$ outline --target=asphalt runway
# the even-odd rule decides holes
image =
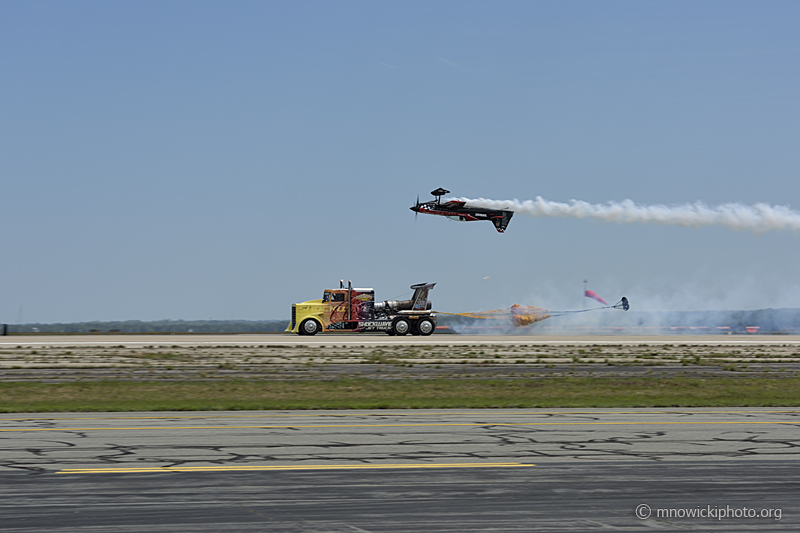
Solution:
[[[0,416],[0,526],[5,531],[288,531],[553,531],[620,530],[785,531],[800,528],[800,408],[574,409],[253,412],[8,414]]]
[[[435,334],[427,337],[415,336],[390,337],[384,334],[359,334],[331,333],[312,336],[301,336],[293,334],[217,334],[133,335],[17,335],[0,337],[0,347],[73,346],[190,346],[261,345],[284,346],[356,346],[435,345],[444,346],[507,345],[641,345],[682,345],[800,345],[800,335],[727,335],[705,334],[665,335],[581,335],[576,336],[560,335],[471,335]]]

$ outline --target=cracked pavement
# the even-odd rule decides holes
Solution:
[[[785,531],[800,528],[800,461],[800,409],[784,408],[673,409],[563,409],[270,412],[5,414],[0,421],[0,518],[4,531],[208,532],[226,531],[329,532],[488,532],[620,530],[642,532],[655,530],[740,531]],[[753,508],[781,512],[781,518],[638,518],[633,511],[645,503],[653,508]],[[521,463],[527,467],[479,466]],[[393,465],[391,469],[355,469]],[[235,471],[239,466],[264,470]],[[403,465],[431,466],[404,470]],[[201,471],[176,470],[194,466]],[[293,470],[274,470],[282,465]]]
[[[255,465],[307,465],[487,462],[604,461],[635,460],[658,461],[797,459],[800,455],[800,410],[789,408],[668,409],[555,409],[551,410],[381,411],[256,412],[174,413],[83,413],[4,415],[0,419],[0,471],[44,472],[75,468]]]

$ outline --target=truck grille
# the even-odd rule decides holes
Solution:
[[[296,306],[292,304],[291,317],[291,330],[295,329],[296,325]]]

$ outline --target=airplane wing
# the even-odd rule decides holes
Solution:
[[[460,208],[464,207],[466,202],[464,201],[458,201],[452,200],[454,201],[449,201],[442,204],[440,204],[440,207],[444,209],[451,208]]]

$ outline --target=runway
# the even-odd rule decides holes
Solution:
[[[796,496],[800,488],[800,408],[696,409],[466,410],[154,413],[92,413],[3,415],[0,419],[0,522],[7,531],[67,530],[153,531],[500,531],[621,529],[646,532],[653,528],[731,531],[785,530],[800,526],[800,508]],[[769,509],[770,517],[688,518],[637,518],[633,511],[642,503],[656,509],[707,507]]]
[[[100,413],[26,414],[0,416],[0,440],[3,449],[0,472],[102,472],[145,469],[261,467],[326,467],[346,465],[429,465],[464,463],[521,464],[570,461],[647,460],[658,461],[799,459],[800,454],[800,408],[691,409],[475,410],[422,410],[145,413]]]
[[[390,337],[384,334],[360,334],[331,333],[312,336],[301,336],[293,334],[237,334],[111,335],[24,335],[0,336],[0,348],[48,346],[122,346],[126,347],[149,346],[209,346],[252,345],[325,347],[330,346],[392,346],[403,345],[436,346],[518,345],[635,346],[643,344],[654,345],[766,345],[800,345],[800,335],[725,335],[703,334],[667,335],[475,335],[435,334],[427,337],[417,336]]]

